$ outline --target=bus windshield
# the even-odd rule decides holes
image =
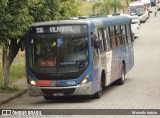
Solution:
[[[63,34],[59,36],[49,37],[49,38],[44,36],[39,38],[39,37],[30,38],[29,45],[29,55],[31,55],[29,61],[31,69],[36,72],[41,73],[58,73],[75,72],[80,70],[84,68],[88,65],[88,40],[87,35],[70,35],[63,35]]]
[[[139,16],[143,15],[145,11],[144,10],[144,6],[142,5],[138,5],[140,6],[130,6],[130,13],[135,13]]]

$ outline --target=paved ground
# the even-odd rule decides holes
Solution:
[[[21,79],[16,82],[15,82],[11,85],[9,86],[14,88],[15,87],[19,89],[20,90],[14,93],[0,93],[0,105],[4,104],[22,95],[27,92],[27,81],[25,77]]]

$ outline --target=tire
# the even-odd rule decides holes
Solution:
[[[103,89],[102,84],[102,79],[99,86],[100,86],[100,91],[99,91],[93,95],[94,100],[95,99],[99,99],[102,95],[102,87]]]
[[[139,36],[134,36],[134,39],[137,39],[138,37]]]
[[[118,79],[117,82],[118,85],[123,85],[125,81],[125,67],[123,63],[122,65],[121,78]]]

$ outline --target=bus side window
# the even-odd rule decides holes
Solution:
[[[120,26],[118,26],[120,25],[116,26],[116,35],[117,39],[116,37],[117,41],[116,39],[117,43],[117,46],[120,46],[121,45],[120,40],[121,42],[121,37]]]
[[[123,44],[126,44],[127,42],[127,38],[125,25],[123,25],[121,26],[122,30],[122,38]]]
[[[127,34],[127,25],[125,23],[125,31],[126,39],[126,43],[128,43],[128,38],[129,38]]]
[[[128,43],[131,43],[131,36],[130,27],[128,23],[126,26],[127,35],[128,41]]]
[[[108,27],[106,28],[106,32],[107,44],[107,49],[108,51],[111,50],[111,43],[110,36],[109,31],[110,33],[110,28]]]
[[[100,42],[100,51],[101,53],[104,52],[105,48],[104,50],[104,41],[103,43],[104,37],[103,28],[99,28],[98,31],[98,39]]]
[[[123,45],[124,44],[123,41],[123,34],[122,25],[120,25],[120,44]]]
[[[104,49],[104,51],[107,51],[107,42],[106,35],[106,31],[103,27],[102,32],[102,37]]]
[[[110,27],[110,37],[112,48],[116,47],[116,39],[115,28],[114,27]]]

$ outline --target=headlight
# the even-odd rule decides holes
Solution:
[[[30,84],[34,86],[36,86],[36,82],[34,80],[30,80]]]
[[[80,85],[83,85],[87,83],[90,76],[90,74],[89,74],[85,76],[81,82]]]
[[[37,86],[36,81],[35,82],[32,78],[28,76],[27,79],[28,79],[28,83],[33,86]]]

